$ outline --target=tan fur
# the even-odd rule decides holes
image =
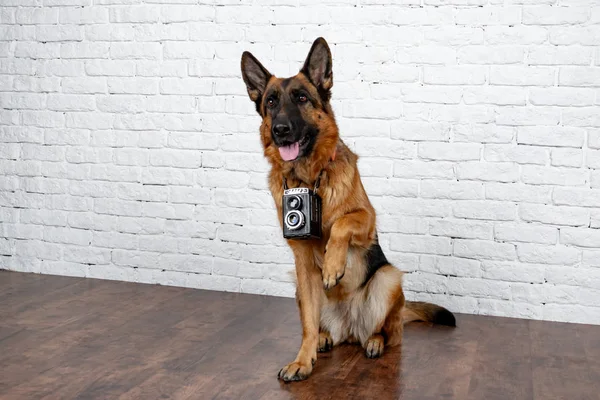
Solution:
[[[358,342],[365,348],[367,356],[374,358],[382,354],[384,345],[399,345],[402,340],[403,314],[419,317],[419,310],[407,310],[402,289],[402,272],[391,265],[383,265],[365,285],[367,270],[366,253],[376,240],[376,215],[362,184],[357,166],[358,157],[340,139],[336,122],[329,102],[319,96],[319,90],[303,72],[294,76],[284,89],[281,79],[269,75],[265,88],[252,86],[251,74],[264,68],[251,55],[243,54],[242,68],[250,97],[256,102],[257,93],[264,93],[275,87],[279,90],[291,90],[300,86],[308,88],[311,96],[320,99],[315,103],[301,107],[302,119],[318,126],[319,131],[312,153],[291,162],[283,161],[271,135],[271,119],[263,103],[258,104],[257,109],[263,118],[260,131],[265,156],[271,165],[268,182],[281,222],[282,212],[283,178],[290,187],[313,187],[320,172],[323,171],[318,192],[322,199],[322,240],[288,240],[296,262],[297,298],[303,330],[301,347],[295,360],[281,370],[279,376],[286,381],[304,379],[310,374],[318,352],[329,350],[328,340],[334,345],[345,341]],[[305,66],[309,64],[311,55],[316,46],[327,46],[323,39],[317,39]],[[329,89],[333,82],[331,76],[325,76],[322,89]],[[322,70],[317,70],[314,74],[317,78]]]

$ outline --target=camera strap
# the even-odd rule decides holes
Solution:
[[[313,192],[316,194],[320,186],[320,182],[322,175],[326,168],[322,168],[317,177],[314,185]],[[287,180],[286,179],[284,175],[283,178],[283,188],[284,190],[288,190]],[[334,161],[336,157],[337,149],[338,148],[336,148],[333,153],[331,159],[330,157],[330,162]]]

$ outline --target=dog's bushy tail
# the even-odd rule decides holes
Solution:
[[[403,322],[406,323],[412,321],[422,321],[449,326],[456,326],[456,320],[453,314],[445,308],[431,303],[406,301],[403,310]]]

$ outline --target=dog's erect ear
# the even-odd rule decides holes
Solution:
[[[327,93],[333,85],[332,66],[332,59],[331,52],[327,43],[324,38],[320,37],[314,41],[301,72],[308,77],[313,84],[321,91]]]
[[[248,93],[251,100],[257,103],[257,109],[260,102],[261,98],[265,91],[268,82],[271,76],[269,72],[251,53],[246,51],[242,54],[241,63],[242,76],[247,88]]]

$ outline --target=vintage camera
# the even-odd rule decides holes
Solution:
[[[284,194],[282,199],[283,219],[283,237],[289,239],[317,239],[321,238],[321,198],[311,190],[307,188],[294,188],[284,190]]]

